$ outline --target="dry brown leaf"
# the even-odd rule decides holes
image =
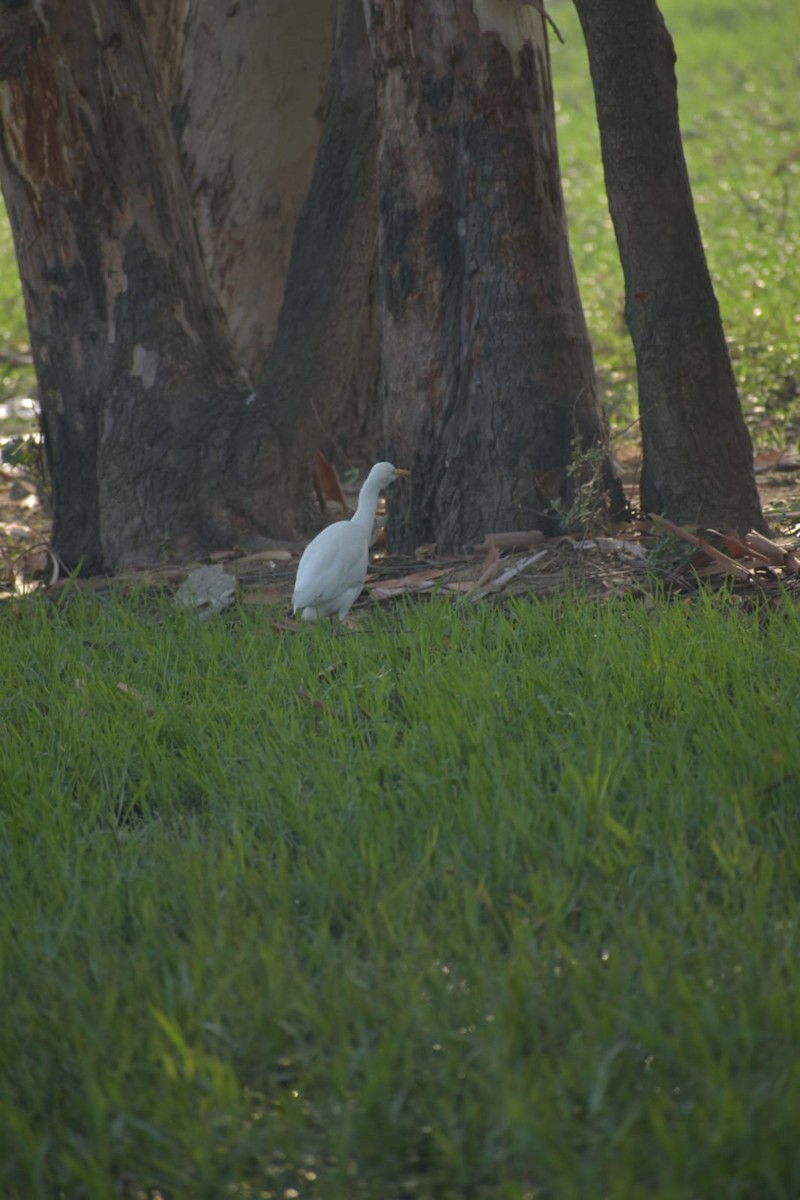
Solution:
[[[765,563],[771,561],[758,554],[753,549],[736,531],[729,530],[719,531],[709,527],[708,534],[719,539],[721,544],[720,548],[731,557],[736,559],[757,557],[762,558]]]
[[[366,585],[373,594],[378,594],[379,591],[386,591],[391,594],[401,590],[410,590],[424,584],[431,586],[433,582],[447,572],[447,568],[434,568],[411,573],[405,576],[388,579],[381,579],[374,582],[368,579]]]
[[[372,597],[378,600],[389,600],[401,595],[433,590],[436,581],[429,581],[427,582],[421,582],[407,587],[403,586],[393,586],[388,588],[384,588],[380,585],[375,585],[368,588]]]
[[[329,500],[340,504],[344,513],[348,511],[346,502],[339,478],[334,466],[324,457],[320,451],[315,451],[313,467],[313,479],[315,491],[322,511],[325,511],[326,504]]]

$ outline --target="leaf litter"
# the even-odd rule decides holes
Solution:
[[[537,530],[491,531],[461,555],[440,556],[434,544],[419,546],[413,558],[387,556],[377,539],[364,590],[353,611],[353,626],[358,627],[360,615],[373,603],[390,603],[401,597],[447,597],[460,604],[528,595],[544,595],[571,587],[600,598],[620,595],[695,594],[703,587],[724,587],[742,596],[800,596],[800,522],[793,525],[796,487],[791,477],[800,467],[797,456],[785,451],[765,454],[763,467],[771,473],[759,479],[766,512],[773,491],[782,498],[777,506],[781,516],[789,515],[788,534],[771,539],[753,530],[744,536],[730,530],[695,530],[656,515],[619,524],[591,536],[547,536]],[[64,575],[48,546],[49,520],[33,481],[4,467],[6,490],[0,528],[0,598],[12,598],[36,588],[55,598],[73,587],[96,592],[122,593],[135,589],[171,595],[204,618],[224,611],[234,603],[267,608],[275,632],[292,633],[300,627],[288,611],[297,564],[305,543],[261,541],[258,550],[245,553],[236,546],[213,548],[204,562],[160,564],[84,580]],[[320,458],[314,465],[321,505],[347,506],[334,468]],[[793,495],[784,500],[788,483]]]

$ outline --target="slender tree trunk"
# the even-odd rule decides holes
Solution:
[[[554,527],[556,507],[569,505],[574,478],[567,471],[573,451],[604,445],[605,433],[597,398],[591,353],[568,244],[556,144],[548,46],[542,17],[530,7],[514,9],[502,0],[430,0],[424,5],[371,0],[367,4],[378,88],[379,130],[380,281],[383,329],[383,382],[388,446],[394,461],[413,470],[411,497],[394,529],[395,545],[407,551],[428,540],[450,549],[480,539],[489,528]],[[615,508],[621,504],[621,494],[605,459],[601,474]],[[403,500],[392,496],[392,512],[397,515]]]
[[[597,109],[608,198],[625,277],[627,322],[636,353],[643,448],[642,509],[701,526],[765,527],[753,473],[752,447],[742,414],[718,308],[695,214],[679,128],[674,46],[655,0],[575,0],[588,48]]]

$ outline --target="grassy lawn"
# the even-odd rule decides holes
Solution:
[[[371,610],[356,634],[328,625],[281,636],[264,610],[244,607],[205,623],[150,594],[119,597],[72,593],[56,604],[39,596],[0,604],[0,1189],[1,1200],[358,1200],[796,1200],[800,1193],[800,738],[800,609],[794,604],[747,612],[732,596],[681,603],[593,602],[573,596],[493,605],[434,600]],[[678,51],[682,117],[697,206],[751,429],[764,443],[796,436],[800,346],[800,164],[787,161],[800,144],[796,0],[662,2]],[[553,47],[562,158],[573,248],[606,401],[617,429],[635,416],[634,364],[622,321],[622,283],[606,206],[585,53],[571,3],[550,2],[568,45]],[[12,364],[25,349],[25,326],[7,227],[0,225],[0,398],[27,392],[31,378]]]
[[[799,806],[800,615],[796,606],[750,615],[724,600],[667,605],[563,599],[496,606],[433,602],[372,611],[358,634],[313,627],[292,638],[275,634],[262,610],[202,623],[163,600],[72,597],[58,607],[38,598],[0,607],[2,928],[0,932],[0,1193],[5,1199],[141,1197],[508,1198],[796,1197],[800,1192]]]

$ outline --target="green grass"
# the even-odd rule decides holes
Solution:
[[[764,0],[749,6],[725,0],[662,0],[661,7],[676,45],[682,131],[696,206],[747,419],[758,441],[782,443],[800,433],[796,404],[800,393],[800,271],[800,162],[785,162],[800,146],[800,114],[796,100],[800,83],[800,48],[792,32],[797,26],[796,0]],[[627,424],[636,414],[635,363],[623,320],[623,285],[604,188],[594,106],[584,44],[574,9],[569,0],[551,0],[550,8],[566,39],[565,47],[551,40],[561,159],[572,247],[606,404],[616,426]]]
[[[794,605],[750,615],[726,600],[660,606],[563,600],[495,607],[437,603],[375,611],[357,635],[324,626],[281,637],[253,610],[204,623],[147,596],[119,601],[75,595],[56,608],[40,598],[0,607],[0,855],[0,1194],[7,1200],[137,1197],[477,1198],[774,1198],[800,1195],[800,1000],[799,983],[800,614]]]

